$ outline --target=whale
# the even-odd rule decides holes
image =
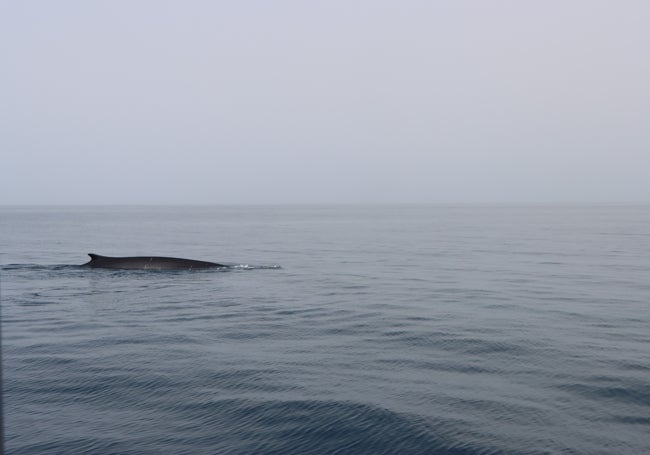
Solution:
[[[82,265],[85,267],[111,269],[150,270],[186,270],[216,268],[224,268],[228,266],[212,262],[172,257],[150,256],[116,257],[112,257],[89,253],[90,261]]]

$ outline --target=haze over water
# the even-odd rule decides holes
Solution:
[[[649,453],[650,367],[649,335],[650,207],[562,206],[513,207],[499,206],[214,206],[206,207],[17,207],[0,209],[0,247],[5,410],[8,454],[84,453],[177,454],[320,453]],[[241,266],[230,271],[148,272],[80,269],[88,252],[110,255],[157,254],[227,262]],[[281,269],[255,268],[276,265]]]
[[[308,2],[291,0],[222,2],[205,0],[169,1],[152,0],[95,2],[82,0],[59,0],[55,2],[0,1],[0,153],[0,204],[127,204],[440,203],[650,203],[650,83],[650,2],[643,0],[548,0],[541,2],[510,0],[335,0]]]

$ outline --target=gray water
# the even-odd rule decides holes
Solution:
[[[552,207],[421,206],[217,207],[0,207],[0,246],[6,450],[12,454],[87,453],[105,454],[396,453],[650,453],[650,207],[578,206]],[[229,263],[231,269],[181,272],[91,270],[80,266],[90,252],[106,255],[166,255]]]

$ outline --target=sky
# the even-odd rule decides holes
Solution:
[[[0,204],[245,204],[398,203],[650,203],[650,2],[646,0],[392,0],[267,1],[164,0],[0,0]]]

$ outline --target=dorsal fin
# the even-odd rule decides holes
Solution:
[[[92,253],[88,253],[88,255],[91,259],[92,260],[96,260],[104,258],[105,257],[97,254]]]

